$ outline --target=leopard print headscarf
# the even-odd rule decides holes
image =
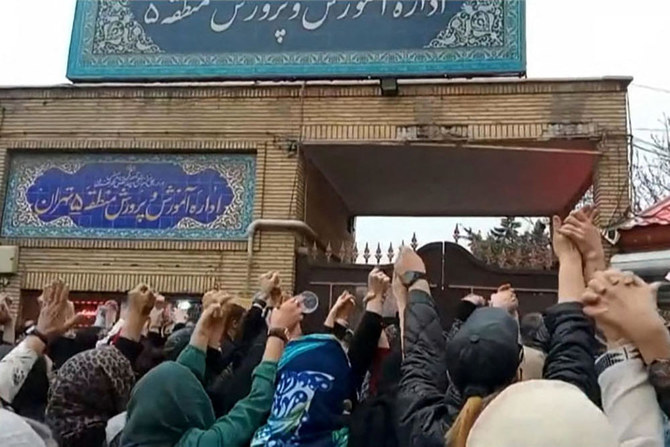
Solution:
[[[126,357],[112,345],[82,352],[69,359],[59,370],[51,386],[46,414],[47,422],[62,445],[91,445],[100,438],[104,440],[105,429],[108,419],[125,411],[131,390],[135,382],[135,377],[130,363]]]

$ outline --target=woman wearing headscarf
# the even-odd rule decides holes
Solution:
[[[106,439],[105,428],[109,419],[124,411],[132,388],[135,382],[133,363],[139,353],[137,347],[143,327],[155,301],[155,294],[147,285],[141,284],[129,292],[127,318],[118,340],[113,346],[107,346],[82,352],[69,359],[59,370],[51,386],[45,419],[62,447],[74,446],[102,446]]]
[[[40,423],[23,418],[13,412],[0,408],[0,445],[3,447],[58,447],[56,442],[52,437],[48,428]]]
[[[122,435],[121,445],[128,447],[206,447],[240,447],[248,444],[255,430],[262,424],[271,406],[278,361],[283,351],[289,332],[302,320],[301,307],[296,299],[289,300],[273,312],[263,361],[256,368],[250,394],[235,405],[229,413],[216,420],[212,403],[203,386],[206,363],[206,349],[211,336],[225,321],[225,309],[230,296],[215,294],[213,303],[204,310],[192,335],[190,343],[181,353],[176,362],[168,361],[155,368],[140,380],[133,391],[128,407],[127,422]]]
[[[102,446],[105,439],[105,428],[109,419],[125,410],[135,378],[131,363],[115,346],[108,346],[83,352],[74,356],[60,368],[50,391],[47,412],[47,422],[62,446]]]
[[[348,355],[339,339],[334,334],[314,334],[301,337],[289,343],[279,363],[278,382],[270,415],[266,424],[257,431],[251,443],[252,447],[288,445],[298,447],[342,447],[347,445],[349,437],[348,418],[356,392],[361,383],[367,366],[363,366],[363,351],[368,350],[367,363],[369,367],[381,330],[381,314],[386,292],[389,286],[389,278],[381,271],[374,269],[369,276],[368,294],[366,298],[366,314],[375,314],[378,321],[378,331],[367,322],[364,330],[357,330]],[[338,301],[340,304],[350,302],[355,298],[346,292]],[[358,366],[354,368],[352,354],[357,360]],[[363,341],[357,341],[357,337],[363,337]]]

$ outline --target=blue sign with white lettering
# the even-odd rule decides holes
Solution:
[[[4,237],[102,237],[125,238],[198,239],[239,239],[244,237],[246,229],[252,218],[254,165],[253,155],[194,155],[110,156],[78,155],[42,156],[17,155],[12,161],[3,230]]]
[[[442,76],[490,74],[523,74],[525,70],[524,0],[196,0],[78,0],[67,76],[73,80],[120,80],[213,78],[228,79],[285,79]]]

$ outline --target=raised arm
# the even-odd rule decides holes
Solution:
[[[43,289],[43,293],[39,300],[42,305],[36,326],[32,332],[0,361],[0,399],[3,405],[11,404],[26,379],[28,374],[39,357],[44,354],[48,344],[61,335],[66,327],[66,311],[69,293],[67,286],[61,281],[55,281]]]
[[[569,237],[579,250],[581,254],[583,262],[583,276],[586,281],[590,281],[596,272],[606,270],[606,265],[605,256],[600,232],[594,223],[598,213],[592,206],[586,206],[581,209],[573,212],[569,215],[558,229],[558,231],[561,235]]]
[[[596,353],[596,344],[593,325],[583,313],[581,299],[585,287],[584,282],[581,255],[574,243],[559,231],[562,223],[558,217],[554,217],[554,225],[553,244],[555,253],[559,260],[558,304],[546,310],[544,319],[549,335],[548,351],[543,374],[545,379],[565,381],[579,387],[594,403],[599,403],[599,389],[595,372],[594,361]]]
[[[663,445],[663,431],[662,412],[645,366],[670,360],[670,336],[656,310],[656,291],[636,276],[611,270],[596,273],[584,294],[585,312],[594,318],[608,339],[608,352],[598,359],[599,381],[602,391],[603,410],[618,433],[622,447],[654,447]]]
[[[407,302],[398,302],[401,317],[404,357],[401,369],[402,378],[400,382],[397,408],[399,421],[398,430],[400,445],[420,445],[426,447],[444,446],[444,436],[448,429],[448,410],[444,398],[447,387],[446,362],[445,354],[446,350],[445,341],[438,314],[432,299],[428,282],[421,277],[425,272],[425,267],[419,256],[410,249],[403,249],[400,254],[394,274],[394,295],[401,300],[407,295]]]
[[[176,446],[182,447],[240,447],[248,445],[255,431],[261,426],[270,410],[274,393],[274,384],[277,368],[277,363],[283,352],[287,339],[288,334],[302,319],[302,313],[301,308],[297,300],[293,298],[282,304],[280,308],[275,310],[271,317],[271,326],[262,362],[255,370],[253,376],[253,382],[250,394],[235,405],[229,413],[221,417],[208,429],[192,429],[185,434]],[[204,342],[204,336],[195,334],[199,332],[197,328],[190,344],[195,348],[201,349]],[[216,316],[218,311],[214,310],[212,316]]]
[[[384,302],[390,283],[390,278],[376,267],[370,273],[368,279],[368,291],[365,298],[366,310],[361,321],[354,334],[348,353],[352,369],[354,380],[354,389],[358,389],[361,385],[364,379],[366,373],[370,368],[374,359],[377,349],[378,342],[382,332],[383,326],[382,311]]]

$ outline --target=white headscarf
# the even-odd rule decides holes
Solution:
[[[595,406],[578,387],[560,381],[544,380],[533,380],[525,382],[521,382],[508,387],[485,408],[474,424],[467,439],[466,447],[579,447],[618,447],[619,443],[615,431],[602,411]]]
[[[0,409],[0,446],[5,447],[52,447],[57,445],[51,436],[49,429],[45,426],[34,421],[29,421],[6,409]]]

